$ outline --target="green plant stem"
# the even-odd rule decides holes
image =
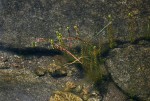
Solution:
[[[111,24],[112,24],[112,21],[111,21],[106,25],[97,33],[92,37],[91,36],[91,40],[90,38],[88,42],[90,42],[93,38],[97,36],[101,33]]]

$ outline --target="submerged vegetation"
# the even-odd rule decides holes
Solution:
[[[79,63],[84,70],[85,71],[85,75],[93,81],[95,82],[102,79],[104,75],[104,71],[103,64],[105,60],[105,58],[104,56],[107,51],[117,46],[117,38],[115,38],[115,29],[113,25],[113,19],[112,15],[108,15],[107,19],[108,23],[108,24],[103,27],[100,31],[91,37],[92,36],[81,36],[82,34],[80,31],[79,27],[77,26],[72,27],[72,31],[70,26],[66,28],[67,36],[65,36],[61,33],[58,31],[56,31],[56,40],[52,39],[44,39],[42,38],[37,41],[32,43],[32,47],[36,47],[39,42],[45,42],[50,44],[52,50],[53,49],[57,49],[63,52],[66,57],[70,57],[68,59],[69,63],[64,64],[64,66],[69,65],[71,65],[75,63]],[[130,43],[134,43],[134,42],[136,39],[136,30],[137,24],[135,19],[131,13],[128,13],[128,21],[127,19],[128,26],[128,30],[129,36],[127,36]],[[144,36],[141,36],[149,39],[150,37],[150,21],[147,22],[149,23],[145,25],[143,29]],[[107,38],[108,42],[103,42],[103,39],[98,39],[98,43],[94,44],[93,39],[94,41],[99,34],[105,31],[107,35]]]
[[[150,39],[150,18],[147,22],[146,24],[145,22],[144,29],[143,27],[145,35],[146,39]]]
[[[128,23],[129,37],[129,39],[131,43],[134,42],[135,38],[135,32],[136,28],[135,30],[136,26],[135,28],[136,24],[136,22],[133,15],[131,14],[133,13],[128,13],[129,20]]]
[[[109,43],[109,47],[112,48],[115,46],[115,40],[114,31],[113,24],[112,23],[107,27],[107,31]],[[114,22],[113,21],[113,19],[111,15],[108,15],[108,18],[107,18],[109,22]]]

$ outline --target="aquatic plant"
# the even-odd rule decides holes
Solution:
[[[150,35],[150,20],[147,25],[147,36],[149,39]]]
[[[57,49],[62,51],[72,57],[75,60],[72,60],[72,62],[64,64],[64,66],[69,65],[76,63],[80,63],[82,66],[85,72],[85,75],[93,81],[98,81],[96,80],[101,79],[103,74],[102,75],[102,70],[100,66],[100,62],[98,60],[98,55],[99,55],[101,51],[100,50],[101,47],[97,46],[92,43],[92,38],[89,38],[91,39],[85,37],[84,39],[80,37],[79,27],[75,26],[73,27],[76,34],[71,36],[71,34],[70,27],[67,27],[68,37],[65,37],[61,36],[60,32],[56,32],[57,40],[55,41],[51,39],[50,42],[51,46],[53,49]],[[73,41],[80,42],[81,51],[79,52],[82,54],[77,54],[74,52],[72,46],[73,48]],[[100,34],[103,31],[101,31],[94,36],[94,37]],[[112,23],[110,23],[106,25],[105,28],[106,28]],[[62,40],[64,40],[68,40],[68,43],[64,43],[67,42]],[[63,44],[61,43],[64,42]],[[103,28],[102,30],[104,30]],[[68,44],[70,45],[67,45]]]
[[[102,62],[97,58],[99,58],[98,55],[99,55],[103,52],[101,50],[102,46],[101,45],[103,44],[96,45],[92,42],[94,39],[93,37],[97,37],[100,33],[112,24],[112,22],[109,22],[106,26],[92,37],[86,37],[83,38],[80,36],[79,27],[75,26],[73,28],[76,34],[71,35],[71,33],[75,33],[70,31],[70,27],[67,27],[68,37],[64,37],[60,32],[56,31],[56,40],[50,39],[48,41],[50,44],[52,49],[57,49],[61,51],[70,56],[72,61],[69,63],[64,64],[64,66],[70,65],[76,63],[80,63],[82,66],[85,72],[85,75],[93,81],[95,82],[96,81],[102,78],[103,72],[102,68],[101,67]],[[77,45],[81,45],[79,47],[81,48],[80,53],[76,54],[75,51],[76,51],[73,46],[73,41],[76,42],[81,42]],[[110,34],[109,32],[110,40],[110,46],[112,49],[113,45],[113,38],[112,34],[111,27],[109,28]],[[100,58],[100,59],[104,60],[101,58]],[[47,40],[46,38],[45,41]],[[76,46],[75,44],[74,46]]]
[[[33,48],[37,46],[37,42],[34,41],[31,43]]]
[[[66,53],[74,58],[75,60],[76,61],[82,64],[82,63],[79,58],[78,58],[72,53],[68,50],[60,45],[59,45],[56,43],[55,42],[52,46],[55,48],[53,49],[57,49]]]
[[[112,23],[113,19],[111,15],[109,14],[107,18],[109,22],[111,22],[107,28],[107,31],[109,43],[109,47],[112,48],[115,46],[115,42],[114,39],[115,41],[114,36],[113,24]]]
[[[85,75],[91,80],[95,82],[100,79],[102,79],[102,75],[103,75],[100,61],[98,61],[99,48],[93,45],[82,45],[82,49],[81,53],[83,58],[81,59],[82,61],[82,65],[84,69],[86,74]]]
[[[132,13],[128,13],[128,19],[129,17],[128,21],[128,25],[129,35],[129,39],[131,43],[133,43],[135,39],[135,31],[136,23],[135,18],[134,18]]]
[[[69,48],[71,48],[71,36],[70,27],[67,27],[68,37]]]
[[[76,33],[76,37],[80,35],[79,32],[79,28],[76,26],[74,26],[75,31]]]
[[[150,18],[147,22],[145,27],[144,30],[145,35],[146,39],[150,39]]]
[[[60,46],[61,45],[62,47],[63,43],[63,38],[62,40],[63,37],[61,33],[57,31],[56,30],[56,35]]]

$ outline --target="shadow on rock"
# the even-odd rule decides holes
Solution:
[[[0,42],[0,50],[7,52],[13,53],[18,55],[29,56],[50,56],[61,55],[62,53],[62,52],[56,49],[49,49],[41,47],[34,47],[20,48],[16,48],[12,46],[9,44],[4,43]]]

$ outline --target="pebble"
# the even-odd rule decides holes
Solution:
[[[100,99],[92,97],[93,98],[90,98],[86,101],[100,101]]]
[[[0,62],[0,69],[7,69],[11,67],[6,66],[4,62]]]
[[[75,89],[76,94],[77,93],[81,92],[83,87],[80,85],[78,85]]]
[[[70,69],[67,73],[67,76],[72,76],[72,71]]]
[[[98,96],[99,92],[97,91],[92,91],[91,94],[93,96]]]
[[[83,97],[83,100],[87,101],[89,97],[88,95],[83,95],[82,99]]]
[[[57,70],[56,70],[53,72],[49,74],[53,77],[57,77],[55,78],[59,77],[62,77],[67,76],[67,72],[64,70],[59,69]]]
[[[35,70],[36,75],[40,76],[44,76],[46,71],[44,68],[40,67]]]

